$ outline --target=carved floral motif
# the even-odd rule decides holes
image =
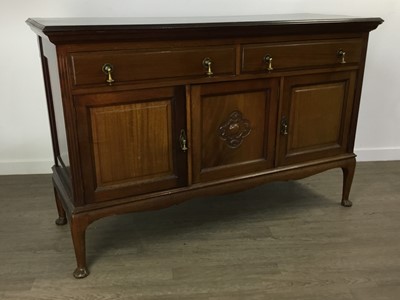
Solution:
[[[242,143],[244,138],[250,134],[251,130],[250,126],[250,122],[242,117],[242,112],[235,110],[229,115],[229,119],[221,124],[219,127],[219,135],[222,140],[226,141],[228,147],[235,149],[239,147]]]

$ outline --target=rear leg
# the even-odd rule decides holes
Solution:
[[[349,200],[349,196],[355,171],[356,160],[354,158],[352,161],[345,166],[342,167],[343,175],[343,185],[342,198],[341,205],[345,207],[351,207],[353,203]]]

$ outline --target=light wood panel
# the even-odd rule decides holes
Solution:
[[[133,180],[143,181],[156,176],[173,175],[172,138],[172,126],[171,122],[172,112],[171,103],[168,99],[142,103],[127,104],[115,106],[97,107],[90,109],[94,152],[97,183],[97,187]]]
[[[167,87],[158,89],[140,90],[110,94],[92,94],[76,97],[77,110],[80,117],[79,126],[83,129],[80,136],[80,141],[84,162],[84,181],[86,189],[87,202],[100,201],[114,197],[139,194],[183,185],[187,181],[186,160],[186,153],[181,150],[179,144],[179,136],[180,130],[185,130],[185,117],[182,113],[185,109],[184,88]]]

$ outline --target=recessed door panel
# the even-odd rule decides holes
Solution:
[[[264,170],[272,167],[274,154],[273,154],[277,100],[277,80],[254,80],[237,82],[200,85],[192,87],[193,145],[193,178],[195,182],[215,180],[227,176],[237,176]]]
[[[292,94],[292,108],[290,111],[290,121],[289,132],[293,132],[288,137],[288,151],[293,152],[310,149],[323,145],[332,146],[339,145],[341,124],[346,84],[345,82],[334,83],[294,88]]]
[[[347,142],[347,137],[349,133],[350,119],[354,95],[354,91],[355,73],[349,72],[340,72],[340,73],[290,77],[285,80],[280,124],[281,128],[279,138],[279,164],[283,165],[341,154],[346,152]]]
[[[187,181],[187,154],[179,148],[179,135],[181,130],[186,130],[185,123],[185,107],[184,88],[165,88],[114,93],[94,94],[75,97],[79,118],[81,155],[84,161],[83,176],[86,197],[89,202],[100,201],[141,194],[185,185]]]
[[[173,176],[173,161],[171,145],[172,141],[171,106],[169,99],[150,102],[118,105],[90,108],[96,175],[97,186],[101,187],[133,180],[142,181],[157,176]]]

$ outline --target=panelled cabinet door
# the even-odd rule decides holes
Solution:
[[[278,165],[286,165],[346,153],[355,91],[356,72],[339,72],[337,73],[329,73],[297,76],[285,78],[279,124],[279,144]]]
[[[279,81],[275,79],[263,79],[221,83],[215,83],[192,86],[191,95],[193,175],[193,182],[199,182],[210,181],[253,173],[265,170],[273,167],[276,130],[276,123]]]
[[[75,105],[78,116],[79,140],[83,170],[83,178],[86,202],[100,201],[172,188],[185,185],[187,180],[187,161],[186,152],[181,150],[179,140],[181,130],[185,130],[185,93],[184,88],[168,87],[164,88],[85,95],[75,97]]]

